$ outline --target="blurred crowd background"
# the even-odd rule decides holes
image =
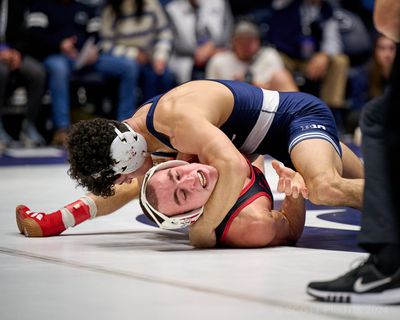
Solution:
[[[345,142],[360,143],[361,136],[357,125],[364,103],[383,93],[393,62],[396,48],[394,42],[374,30],[372,18],[374,0],[229,0],[0,0],[0,154],[9,148],[40,147],[50,145],[62,147],[71,124],[79,120],[100,117],[122,120],[130,117],[139,106],[148,99],[189,80],[210,79],[231,79],[245,81],[267,89],[283,91],[303,91],[316,95],[325,101],[335,115],[341,139]]]

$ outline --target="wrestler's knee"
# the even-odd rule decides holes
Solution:
[[[321,174],[310,180],[306,182],[308,190],[308,197],[311,202],[317,205],[328,205],[332,203],[340,196],[339,187],[339,179],[340,179],[338,175],[330,174]]]

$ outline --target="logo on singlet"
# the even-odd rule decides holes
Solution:
[[[326,130],[326,127],[324,125],[314,124],[309,124],[311,125],[300,126],[301,128],[301,130],[319,129]]]

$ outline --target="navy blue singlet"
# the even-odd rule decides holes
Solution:
[[[282,162],[287,166],[293,168],[290,158],[290,153],[296,144],[307,139],[323,139],[329,142],[341,157],[341,150],[334,118],[329,108],[319,99],[309,94],[297,92],[280,92],[263,89],[243,82],[224,80],[208,80],[217,82],[227,87],[232,93],[234,97],[233,111],[227,120],[220,128],[231,140],[234,145],[245,155],[250,158],[254,155],[267,154]],[[163,95],[159,95],[145,102],[151,104],[146,120],[147,128],[149,132],[166,145],[173,149],[168,137],[156,131],[153,122],[154,113],[158,102]]]

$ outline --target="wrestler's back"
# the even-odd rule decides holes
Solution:
[[[224,85],[215,81],[199,80],[185,83],[171,90],[161,97],[158,103],[157,110],[155,114],[155,121],[158,122],[157,116],[157,112],[162,110],[164,120],[168,121],[164,116],[169,115],[173,117],[178,117],[182,115],[203,116],[213,124],[218,127],[219,127],[225,122],[232,112],[234,104],[234,98],[230,89]]]

